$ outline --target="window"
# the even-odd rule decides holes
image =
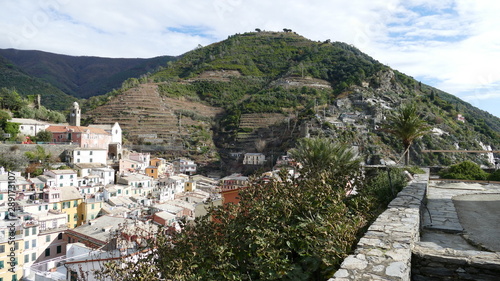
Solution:
[[[70,175],[70,179],[73,179],[73,175]]]
[[[3,194],[0,194],[0,200],[3,200]]]
[[[50,248],[46,248],[45,251],[45,257],[51,256],[50,255]]]
[[[77,207],[78,205],[78,200],[74,200],[74,202],[73,207]]]
[[[46,236],[46,242],[50,242],[51,236],[50,238],[50,234]]]
[[[31,260],[34,261],[36,260],[36,253],[32,253],[32,257]]]
[[[59,232],[58,237],[59,240],[62,239],[62,233],[60,233]]]
[[[90,157],[89,162],[92,163],[93,161],[92,157],[91,159]]]
[[[89,155],[93,155],[93,151],[91,151],[90,150]]]
[[[36,227],[33,227],[32,230],[32,235],[36,235],[37,233]]]
[[[84,215],[82,213],[81,218],[81,220],[84,221]]]
[[[3,269],[4,267],[4,261],[0,261],[0,269]]]
[[[5,251],[5,245],[0,245],[0,253],[4,253]]]
[[[29,241],[25,241],[25,246],[24,247],[25,249],[29,249]]]
[[[95,205],[93,203],[91,206],[91,209],[94,209],[95,207]]]
[[[37,240],[35,239],[33,240],[32,241],[32,248],[36,248]]]
[[[27,229],[25,229],[25,236],[29,236],[30,235],[29,232],[29,228]]]
[[[58,254],[62,252],[62,246],[58,245],[60,246],[57,246],[57,252],[56,250],[57,254]]]
[[[77,155],[80,155],[80,151],[77,151]]]
[[[63,175],[59,175],[61,176],[58,178],[63,179]]]
[[[24,263],[29,263],[29,254],[25,254],[27,255],[24,255]]]

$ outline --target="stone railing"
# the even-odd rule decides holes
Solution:
[[[329,281],[362,280],[411,280],[411,264],[412,250],[416,242],[420,241],[421,215],[424,205],[425,196],[428,183],[429,173],[419,175],[405,187],[389,205],[386,211],[381,214],[360,240],[354,253],[346,258],[341,265],[341,267]]]

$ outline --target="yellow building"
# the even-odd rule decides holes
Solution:
[[[96,219],[98,215],[103,206],[103,200],[97,200],[94,198],[90,198],[92,199],[86,199],[79,205],[78,210],[79,217],[77,222],[78,226],[82,225],[86,223],[90,220]]]
[[[149,166],[145,168],[145,173],[146,175],[151,177],[155,179],[158,179],[159,175],[159,171],[158,167],[154,166]]]
[[[185,192],[191,192],[195,190],[196,190],[196,182],[191,180],[185,182]]]
[[[14,221],[2,220],[0,228],[0,280],[7,281],[16,280],[20,280],[23,276],[24,255],[23,254],[24,249],[23,246],[23,233],[22,228],[18,221]],[[11,223],[15,223],[15,226],[11,227]],[[12,229],[14,232],[10,233]],[[14,261],[16,265],[13,264]]]
[[[53,203],[53,209],[58,210],[66,214],[67,214],[67,218],[68,222],[67,225],[69,229],[74,228],[78,226],[82,223],[81,217],[82,213],[80,213],[83,209],[78,207],[83,203],[83,197],[77,189],[76,187],[72,186],[66,186],[60,188],[60,201]]]

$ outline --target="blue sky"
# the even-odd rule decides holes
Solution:
[[[97,0],[78,1],[62,0],[0,0],[0,48],[11,48],[48,51],[61,54],[109,57],[134,57],[145,58],[163,55],[179,55],[200,45],[204,46],[225,39],[230,35],[259,29],[280,31],[284,28],[289,28],[310,39],[323,41],[327,39],[349,43],[378,60],[425,83],[455,95],[477,107],[500,117],[500,71],[496,70],[500,63],[500,2],[492,0],[341,0],[277,1],[259,0],[248,1],[238,0],[150,0],[146,1],[116,0],[101,1]]]

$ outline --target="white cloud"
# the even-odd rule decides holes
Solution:
[[[208,1],[152,0],[145,2],[126,0],[90,0],[86,1],[54,0],[20,0],[16,1],[3,1],[0,5],[0,48],[36,49],[63,54],[114,57],[151,57],[161,55],[179,55],[194,48],[199,44],[206,45],[222,40],[233,34],[252,31],[256,28],[279,31],[287,27],[310,39],[341,41],[354,45],[374,58],[424,82],[431,81],[435,86],[458,96],[468,97],[479,88],[484,89],[500,82],[500,73],[495,69],[500,63],[500,33],[497,29],[500,24],[500,2],[492,0],[408,0],[350,0],[272,1],[214,0]],[[486,102],[497,94],[490,94],[474,100]],[[491,112],[500,117],[500,108]]]

